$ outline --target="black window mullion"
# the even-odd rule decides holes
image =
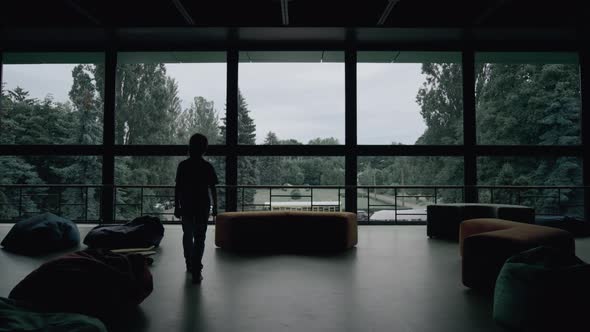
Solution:
[[[586,157],[590,155],[590,52],[586,50],[579,53],[580,71],[581,103],[580,117],[581,119],[581,140],[583,152],[582,163],[582,169],[583,185],[586,187],[590,186],[590,158]],[[584,214],[586,221],[590,216],[590,191],[587,187],[584,191]]]
[[[357,55],[356,50],[348,49],[345,52],[345,183],[346,187],[345,192],[345,210],[349,212],[357,212],[357,193],[355,187],[357,184]]]
[[[101,218],[103,223],[109,223],[113,221],[114,217],[114,174],[115,162],[114,158],[115,128],[115,102],[117,53],[114,48],[108,48],[105,54],[104,89],[104,113],[103,136],[103,144],[104,148],[102,158],[102,182],[103,186],[102,193]]]
[[[226,124],[226,146],[227,144],[226,167],[225,171],[227,188],[226,191],[226,211],[236,211],[237,209],[237,178],[238,169],[237,154],[236,148],[238,144],[238,109],[239,105],[238,94],[238,77],[239,55],[238,50],[232,49],[227,52],[227,89]]]
[[[477,170],[476,155],[475,151],[476,147],[476,121],[475,98],[475,74],[474,51],[470,48],[465,48],[462,53],[463,97],[463,107],[464,153],[464,180],[465,202],[477,202],[477,190],[475,187],[477,184]]]

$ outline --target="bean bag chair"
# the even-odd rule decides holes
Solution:
[[[164,228],[158,217],[142,216],[122,225],[118,224],[104,225],[100,225],[93,228],[84,239],[84,243],[91,248],[106,248],[110,249],[123,248],[142,248],[159,245],[164,235]]]
[[[536,224],[544,226],[557,228],[565,230],[571,233],[576,237],[586,237],[590,236],[590,222],[587,221],[580,218],[568,216],[536,216],[535,221]]]
[[[590,265],[583,262],[570,251],[549,247],[538,247],[510,257],[503,266],[496,283],[494,298],[493,316],[495,321],[505,327],[515,331],[585,331],[589,329],[586,318],[588,306],[590,299]]]
[[[71,221],[55,215],[51,213],[44,213],[18,222],[12,227],[1,243],[5,250],[24,255],[41,255],[78,246],[80,241],[80,236],[79,231],[75,223]]]
[[[0,332],[27,331],[46,331],[57,332],[61,331],[68,332],[108,332],[105,326],[100,320],[84,315],[72,313],[43,313],[32,310],[25,304],[8,299],[0,297]]]
[[[30,303],[36,310],[55,312],[73,312],[101,318],[111,317],[118,312],[133,308],[141,303],[153,291],[153,283],[152,276],[148,268],[148,259],[141,254],[120,254],[111,252],[107,250],[96,250],[90,249],[65,255],[42,265],[27,276],[12,289],[8,298]]]

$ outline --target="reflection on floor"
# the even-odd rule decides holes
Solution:
[[[112,331],[366,331],[501,331],[492,320],[492,303],[490,297],[467,290],[460,283],[460,260],[456,243],[426,238],[425,226],[359,226],[359,243],[356,249],[334,256],[298,256],[292,255],[262,256],[239,256],[216,249],[213,242],[214,226],[209,227],[204,263],[204,280],[201,286],[191,284],[190,277],[185,271],[181,242],[182,231],[179,226],[167,226],[163,242],[153,259],[154,291],[128,319],[110,325]],[[14,285],[36,267],[51,257],[35,258],[23,257],[0,251],[0,296],[6,297]],[[577,252],[579,257],[590,263],[590,238],[577,240]],[[0,225],[0,237],[4,237],[11,225]],[[83,237],[89,231],[89,226],[79,226]]]

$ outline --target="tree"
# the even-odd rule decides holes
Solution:
[[[208,138],[209,144],[216,144],[220,142],[219,116],[214,107],[214,102],[199,96],[194,98],[193,102],[190,107],[181,113],[178,120],[178,144],[186,144],[191,136],[196,133],[200,133],[204,135]]]
[[[308,145],[338,145],[340,144],[338,139],[333,137],[322,138],[318,137],[309,141]]]
[[[281,179],[280,175],[282,171],[281,167],[282,157],[272,156],[266,157],[259,157],[258,170],[258,178],[257,183],[267,185],[281,185]],[[268,132],[266,136],[264,141],[264,145],[279,145],[280,142],[277,136],[274,132]]]
[[[254,145],[256,137],[256,127],[253,119],[249,116],[250,111],[245,99],[241,93],[241,91],[238,91],[238,144],[243,145]],[[257,167],[255,158],[242,157],[238,159],[238,184],[243,185],[253,185],[257,184]],[[255,192],[251,190],[247,190],[244,194],[244,204],[251,204],[254,200]],[[227,120],[225,117],[221,119],[223,124],[220,128],[221,136],[226,138],[226,124]]]
[[[422,65],[422,72],[426,77],[423,87],[419,89],[416,99],[421,108],[420,112],[427,126],[426,130],[417,141],[416,144],[462,144],[463,132],[462,113],[463,115],[462,90],[462,70],[460,64],[442,64],[426,63]]]
[[[76,65],[72,71],[73,83],[69,95],[73,108],[74,125],[70,129],[70,144],[91,145],[100,143],[102,135],[103,114],[101,101],[97,99],[98,95],[93,76],[93,65]],[[55,166],[53,168],[65,184],[97,184],[102,182],[100,175],[101,163],[97,156],[77,156],[69,159],[68,164]],[[93,196],[88,198],[88,212],[97,213],[99,209],[100,193],[96,191],[85,191],[70,188],[61,193],[60,197],[66,203],[62,212],[66,215],[80,217],[84,216],[84,211],[80,208],[82,203],[86,200],[86,195]],[[99,217],[95,214],[88,217],[92,219]]]
[[[182,114],[177,84],[175,80],[167,75],[165,63],[148,63],[146,64],[122,64],[117,67],[117,74],[115,100],[115,140],[117,144],[173,144],[179,141],[177,134],[178,117]],[[172,184],[176,167],[173,158],[164,158],[136,156],[130,158],[117,158],[116,171],[126,176],[117,176],[118,183],[141,184]],[[97,88],[101,99],[104,100],[104,65],[97,65],[94,70]],[[125,197],[125,204],[136,204],[139,200],[137,192],[130,190],[121,190],[117,195],[117,199]],[[122,208],[121,212],[127,217],[135,216],[134,207],[130,205]],[[143,194],[150,194],[151,190],[147,190]]]
[[[579,114],[580,104],[578,67],[574,65],[560,64],[484,64],[476,66],[476,114],[478,143],[495,144],[565,145],[579,142]],[[426,64],[422,68],[427,80],[416,96],[427,128],[422,136],[418,139],[417,144],[462,144],[462,119],[461,78],[460,65]],[[579,161],[569,158],[548,159],[524,158],[484,158],[478,165],[478,180],[479,184],[514,185],[578,184],[581,178]],[[417,184],[427,184],[431,181],[448,184],[462,183],[462,167],[456,158],[430,158],[425,162],[416,162],[411,165],[413,181]],[[509,193],[497,192],[496,199],[508,199]],[[577,200],[573,193],[567,193],[563,200]],[[442,199],[458,199],[445,194]],[[538,206],[545,207],[550,203],[546,202]]]

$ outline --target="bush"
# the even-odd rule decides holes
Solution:
[[[293,189],[290,194],[292,199],[294,200],[298,200],[301,199],[301,193],[299,189]]]

